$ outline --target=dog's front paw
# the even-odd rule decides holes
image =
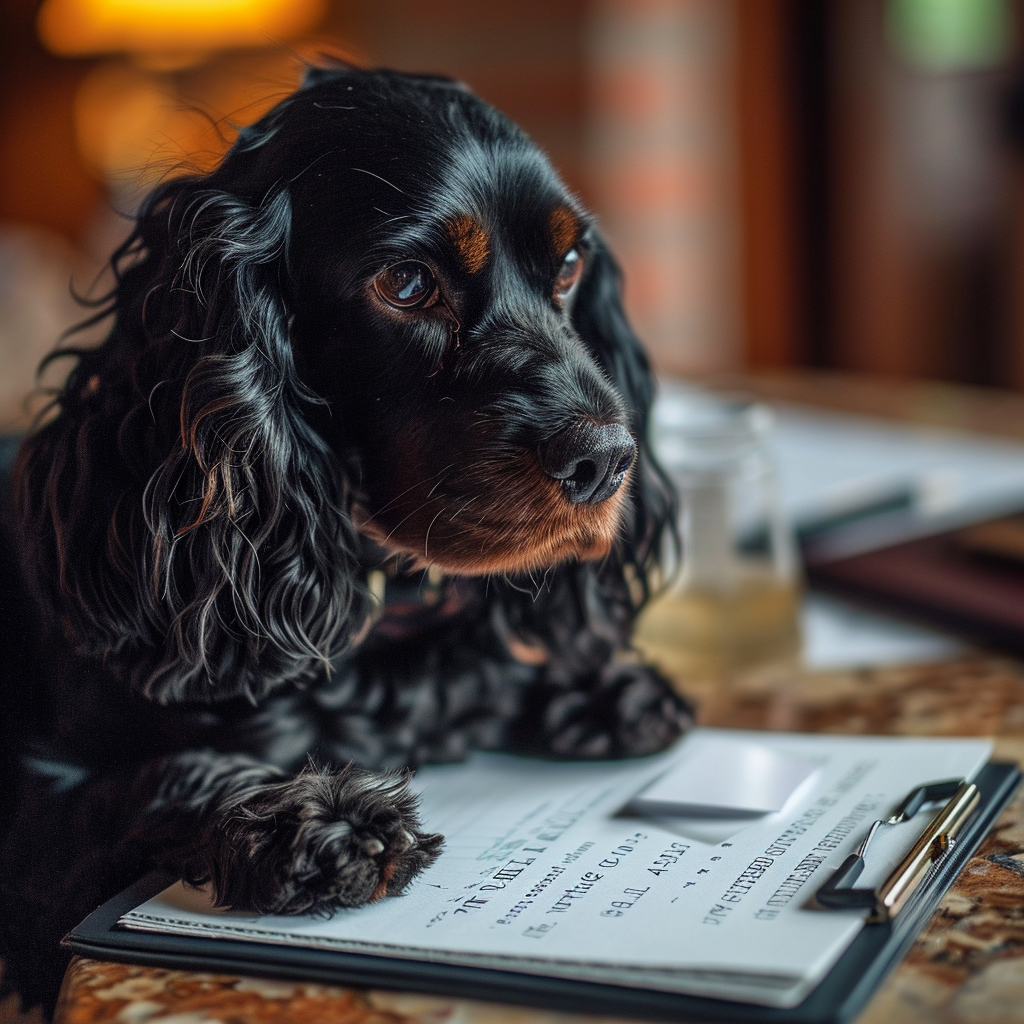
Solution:
[[[310,768],[286,782],[261,786],[225,810],[206,835],[207,856],[200,858],[194,882],[212,882],[217,904],[269,914],[327,913],[337,908],[356,906],[402,891],[414,876],[436,859],[444,842],[440,835],[421,832],[415,799],[406,775],[373,773],[350,767],[337,771]]]
[[[544,710],[543,726],[549,752],[560,758],[613,758],[643,756],[663,750],[694,723],[694,708],[675,692],[667,680],[652,667],[635,664],[611,664],[601,671],[593,686],[577,688],[554,696]]]

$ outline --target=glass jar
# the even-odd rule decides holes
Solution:
[[[794,543],[779,501],[776,467],[770,449],[771,413],[765,406],[740,398],[689,391],[671,393],[659,402],[655,419],[655,447],[680,496],[681,564],[669,567],[670,585],[642,614],[636,636],[637,647],[673,677],[726,677],[742,670],[780,663],[795,663],[801,650],[799,570]]]

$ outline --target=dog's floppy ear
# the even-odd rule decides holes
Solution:
[[[609,375],[628,408],[631,429],[638,443],[639,455],[632,477],[632,519],[626,524],[627,562],[632,563],[645,601],[648,595],[650,574],[657,564],[666,535],[674,536],[675,500],[673,489],[650,449],[648,434],[650,412],[655,390],[649,359],[627,320],[621,300],[622,273],[601,237],[595,231],[588,255],[588,266],[573,307],[573,319],[577,330]]]
[[[133,235],[115,257],[114,325],[108,341],[95,350],[75,350],[78,362],[57,402],[58,415],[25,444],[21,458],[22,509],[32,566],[65,629],[83,652],[103,658],[138,690],[159,701],[220,699],[241,694],[255,699],[282,680],[300,678],[345,648],[365,618],[365,596],[356,574],[356,538],[348,513],[349,496],[341,465],[309,422],[319,402],[301,383],[293,359],[286,302],[290,206],[288,193],[280,188],[252,201],[212,187],[210,178],[177,178],[158,189],[143,208]]]

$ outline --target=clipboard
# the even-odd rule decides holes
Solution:
[[[939,901],[982,842],[1023,778],[1017,764],[992,762],[981,771],[973,784],[977,789],[977,805],[959,826],[956,839],[931,866],[894,918],[866,924],[828,975],[799,1005],[788,1009],[768,1008],[744,1003],[489,969],[216,938],[202,938],[118,928],[118,918],[175,881],[165,874],[151,874],[100,907],[66,936],[64,947],[86,957],[168,968],[235,974],[256,974],[284,979],[452,996],[562,1011],[652,1020],[713,1022],[717,1024],[840,1024],[853,1018],[908,949],[935,911]]]
[[[890,921],[905,908],[921,885],[925,885],[930,873],[937,871],[959,841],[959,833],[981,801],[978,785],[962,779],[951,779],[917,786],[888,818],[875,821],[855,852],[849,855],[832,876],[816,893],[818,904],[831,909],[869,909],[869,924]],[[866,854],[872,840],[881,829],[909,822],[922,808],[937,803],[943,805],[917,837],[909,852],[878,887],[858,888],[854,885],[864,868]]]

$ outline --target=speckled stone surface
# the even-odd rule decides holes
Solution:
[[[103,1021],[131,1024],[160,1021],[164,1024],[198,1024],[215,1021],[263,1024],[297,1020],[307,1024],[398,1024],[405,1016],[373,1006],[365,994],[335,987],[132,966],[77,958],[68,970],[56,1018],[69,1024],[91,1024]]]
[[[702,724],[798,731],[922,735],[997,735],[996,757],[1024,762],[1024,665],[1005,659],[977,656],[943,664],[823,673],[777,671],[713,686],[692,681],[687,688],[700,699]],[[929,927],[864,1011],[861,1024],[1009,1024],[1024,1021],[1024,794],[1020,792],[947,896]],[[135,967],[77,959],[68,971],[56,1020],[61,1024],[224,1024],[299,1021],[309,1024],[441,1024],[444,1020],[466,1024],[582,1024],[591,1018],[478,1003],[456,997],[441,999]],[[0,1009],[0,1024],[19,1020]]]

